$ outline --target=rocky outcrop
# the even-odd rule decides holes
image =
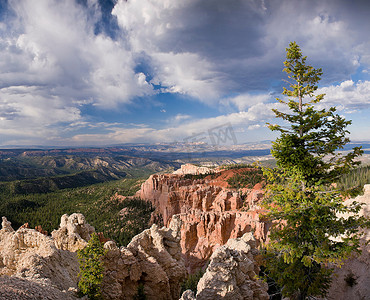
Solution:
[[[21,228],[14,232],[9,221],[3,216],[3,227],[0,231],[0,275],[7,275],[13,277],[3,279],[0,284],[4,284],[4,290],[15,297],[5,299],[75,299],[74,293],[77,289],[79,266],[75,251],[84,247],[94,230],[85,220],[82,214],[62,215],[59,229],[53,232],[51,237],[29,228]],[[174,216],[168,228],[159,228],[155,225],[135,237],[127,247],[118,248],[113,240],[106,242],[104,246],[108,251],[104,261],[104,269],[103,294],[106,299],[132,299],[137,293],[139,284],[143,284],[147,299],[166,299],[170,300],[179,298],[180,286],[186,275],[186,271],[181,254],[180,240],[181,228],[181,219]]]
[[[181,219],[174,217],[168,228],[163,227],[161,229],[154,225],[149,229],[134,237],[127,247],[117,248],[114,242],[107,242],[104,247],[108,249],[105,261],[105,275],[103,281],[103,296],[107,299],[132,299],[137,292],[139,284],[143,284],[145,293],[149,300],[161,299],[165,300],[178,299],[180,295],[180,283],[185,279],[186,271],[181,255],[180,240]]]
[[[369,299],[370,291],[370,278],[369,274],[370,266],[370,229],[364,229],[365,234],[361,242],[361,247],[362,251],[361,255],[356,255],[345,261],[341,268],[337,268],[332,278],[332,284],[329,290],[328,297],[326,297],[330,300],[363,299]],[[364,195],[356,197],[355,199],[346,200],[346,204],[354,201],[364,204],[359,214],[364,216],[370,219],[370,184],[364,185]],[[342,218],[347,216],[341,215]]]
[[[256,249],[256,241],[251,233],[246,233],[241,238],[235,239],[230,239],[225,245],[220,247],[212,254],[210,262],[203,277],[200,280],[197,287],[197,294],[196,298],[191,291],[184,292],[181,299],[186,300],[210,300],[223,299],[242,300],[246,299],[255,300],[269,300],[267,292],[268,287],[266,283],[256,278],[259,272],[259,268],[254,259],[254,255],[258,253]]]
[[[186,165],[181,165],[180,169],[177,170],[173,172],[173,174],[180,175],[184,175],[189,174],[194,175],[205,174],[209,174],[215,172],[215,170],[207,167],[202,167],[191,164],[184,164]]]
[[[11,221],[10,223],[4,215],[2,218],[2,228],[1,230],[3,233],[8,232],[14,232],[14,230],[11,225]]]
[[[61,250],[56,247],[52,238],[41,233],[33,229],[21,228],[16,231],[12,229],[10,223],[3,216],[3,227],[0,231],[0,275],[9,275],[25,279],[43,285],[49,285],[60,290],[76,289],[77,284],[78,263],[75,253]]]
[[[184,291],[180,299],[178,300],[196,300],[195,295],[194,297],[194,292],[190,290],[185,290],[187,291]]]
[[[61,217],[61,221],[59,229],[55,230],[51,233],[56,246],[59,249],[66,250],[74,252],[85,247],[91,235],[95,230],[92,226],[87,223],[84,216],[79,213],[74,213],[69,216],[65,214]]]
[[[0,276],[0,299],[7,300],[33,300],[38,299],[61,300],[77,300],[78,298],[68,291],[62,291],[50,285],[40,283],[40,280],[36,281],[32,280],[14,277],[4,276]]]
[[[227,171],[208,176],[203,179],[186,179],[182,176],[170,174],[152,175],[147,181],[143,183],[137,196],[152,202],[156,209],[156,213],[162,214],[164,225],[168,224],[174,214],[179,214],[182,221],[181,236],[181,245],[187,269],[191,272],[202,266],[217,247],[224,244],[231,238],[241,237],[244,233],[253,231],[258,241],[266,241],[269,225],[259,218],[260,209],[258,205],[263,195],[262,189],[243,189],[244,201],[239,193],[223,186],[227,177],[231,171]],[[243,172],[241,168],[238,172]]]

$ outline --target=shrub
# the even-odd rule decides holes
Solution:
[[[91,299],[102,299],[101,288],[102,281],[104,268],[102,259],[106,253],[106,249],[104,249],[101,243],[97,234],[93,233],[87,245],[84,249],[79,250],[77,253],[79,263],[80,271],[78,275],[79,277],[79,281],[78,286],[80,291],[83,295],[87,295]]]
[[[349,287],[352,287],[357,284],[357,279],[352,272],[351,272],[347,274],[344,279],[346,283]]]
[[[147,300],[147,297],[144,290],[144,283],[143,285],[142,283],[138,285],[137,293],[134,297],[134,300]]]
[[[197,292],[197,285],[202,276],[204,275],[205,271],[204,271],[201,269],[199,269],[196,273],[192,274],[189,274],[189,275],[186,280],[182,283],[181,288],[181,294],[185,291],[191,289],[194,293],[195,296]]]

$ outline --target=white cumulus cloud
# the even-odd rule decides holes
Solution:
[[[339,110],[343,110],[347,113],[370,108],[370,81],[360,81],[356,83],[351,80],[347,80],[338,85],[334,85],[326,87],[321,88],[316,92],[325,94],[324,101],[321,103],[326,106],[336,106]]]

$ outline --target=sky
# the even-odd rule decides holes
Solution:
[[[27,146],[102,146],[129,143],[188,142],[192,137],[206,135],[215,128],[232,128],[235,143],[252,143],[277,138],[266,126],[266,122],[276,122],[271,108],[279,108],[276,97],[280,97],[287,76],[282,71],[287,48],[292,40],[297,42],[310,65],[324,70],[317,92],[326,94],[321,107],[336,106],[339,114],[352,121],[350,138],[354,141],[370,141],[370,0],[105,0],[0,0],[0,147]]]

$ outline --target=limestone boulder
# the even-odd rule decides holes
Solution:
[[[10,223],[4,215],[2,218],[2,232],[14,232],[14,230],[11,225],[11,221]]]

